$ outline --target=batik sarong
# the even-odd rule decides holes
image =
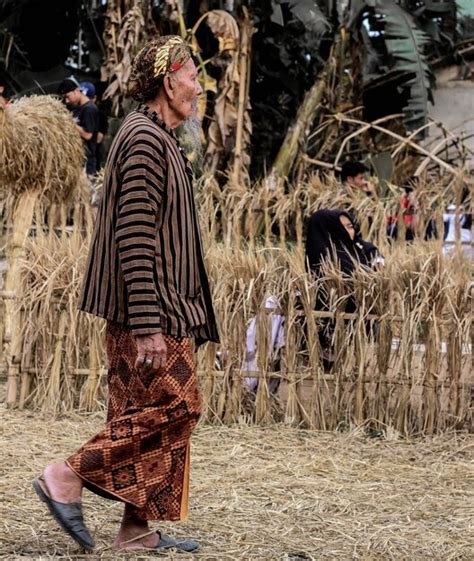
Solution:
[[[201,407],[195,364],[189,339],[164,336],[167,347],[167,359],[165,368],[157,374],[146,374],[134,368],[137,352],[135,341],[129,330],[120,325],[109,323],[107,329],[107,339],[109,403],[106,427],[83,446],[67,460],[68,465],[83,479],[85,486],[98,494],[129,503],[136,517],[143,520],[182,520],[187,516],[189,469],[189,446],[191,433],[199,418]]]

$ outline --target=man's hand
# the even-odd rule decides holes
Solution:
[[[76,124],[78,130],[81,137],[87,141],[91,139],[93,135],[93,133],[91,132],[86,132],[80,125]]]
[[[158,373],[159,370],[165,367],[167,356],[167,348],[164,338],[161,333],[155,333],[155,334],[140,336],[135,336],[135,340],[137,345],[137,358],[135,362],[135,368],[148,373]]]
[[[364,183],[362,190],[365,193],[373,195],[375,192],[375,188],[372,182],[365,180]]]

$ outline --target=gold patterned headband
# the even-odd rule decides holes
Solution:
[[[160,81],[168,72],[175,72],[190,60],[191,54],[187,44],[181,37],[173,35],[163,36],[151,40],[142,48],[133,61],[131,73],[128,84],[128,95],[138,102],[143,102],[149,99],[149,95],[156,95],[155,89],[160,86]]]
[[[190,56],[189,48],[184,40],[178,36],[172,36],[165,44],[157,48],[153,67],[155,78],[164,75],[168,72],[174,72],[178,70],[189,60]],[[171,55],[173,54],[174,63],[171,60]]]

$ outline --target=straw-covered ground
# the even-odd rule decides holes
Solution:
[[[186,523],[163,528],[178,535],[188,535],[202,541],[201,553],[188,558],[222,560],[245,559],[438,559],[474,559],[474,440],[472,436],[449,434],[426,440],[383,440],[371,438],[362,432],[322,433],[286,428],[230,427],[200,426],[193,440],[193,455],[190,517]],[[2,410],[2,428],[0,530],[0,556],[5,559],[78,559],[82,552],[58,529],[34,494],[30,482],[47,461],[64,457],[101,425],[102,415],[75,416],[54,420],[29,412]],[[89,559],[152,559],[154,555],[119,555],[108,547],[108,540],[120,518],[121,506],[86,493],[85,506],[87,521],[96,538],[97,550]],[[175,558],[186,559],[181,553]]]

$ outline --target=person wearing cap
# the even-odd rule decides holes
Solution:
[[[96,87],[90,82],[84,81],[79,84],[81,90],[97,108],[97,132],[96,147],[95,151],[96,159],[95,163],[97,172],[101,169],[104,156],[103,148],[102,145],[104,138],[108,131],[108,121],[107,116],[103,110],[97,104],[97,100]],[[92,180],[92,193],[91,202],[94,221],[95,221],[100,193],[100,186],[97,181]]]
[[[98,108],[90,98],[88,94],[92,91],[87,88],[81,88],[80,84],[72,77],[62,81],[57,92],[62,95],[66,104],[71,110],[74,120],[76,123],[79,133],[83,140],[86,160],[86,172],[88,176],[92,177],[96,174],[97,170],[96,150],[99,122]],[[95,89],[92,83],[86,83],[94,89],[93,93],[95,97]]]
[[[100,145],[108,131],[108,126],[107,115],[100,108],[97,104],[97,96],[96,89],[93,83],[85,81],[79,83],[81,91],[98,107],[98,124],[97,145]]]
[[[196,68],[186,43],[179,36],[164,36],[147,43],[134,59],[129,86],[129,96],[142,104],[125,118],[112,144],[106,166],[103,190],[86,268],[80,306],[82,311],[107,319],[106,338],[109,400],[106,426],[65,461],[47,466],[42,476],[34,481],[35,489],[62,527],[78,543],[90,551],[95,543],[84,522],[81,503],[83,486],[102,496],[124,502],[124,516],[113,545],[118,549],[162,549],[171,547],[190,552],[200,545],[193,540],[171,538],[148,527],[150,520],[183,520],[187,515],[190,459],[190,436],[200,416],[201,402],[191,339],[197,345],[219,339],[206,270],[192,185],[193,171],[174,132],[175,128],[196,118],[198,97],[202,92]]]

